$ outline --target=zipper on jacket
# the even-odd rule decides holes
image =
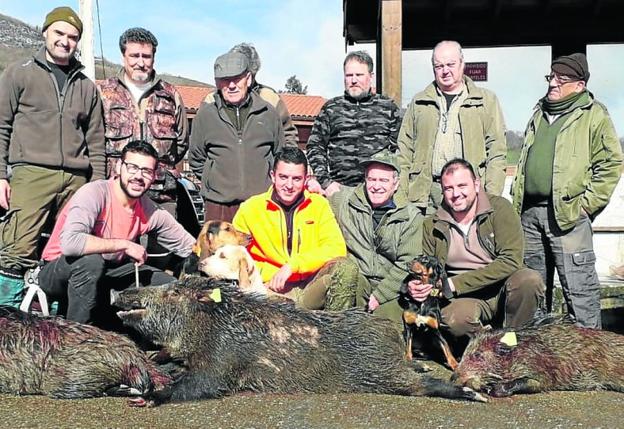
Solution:
[[[242,144],[242,132],[240,120],[240,110],[238,106],[236,106],[236,122],[237,133],[239,138],[238,143],[241,144]]]
[[[57,103],[59,111],[59,151],[61,159],[60,162],[60,166],[62,167],[64,163],[63,144],[63,129],[62,131],[63,117],[64,95],[61,88],[59,88],[57,80],[52,71],[48,68],[48,72],[53,84],[57,97]],[[67,76],[65,86],[67,86],[70,76]]]
[[[300,252],[301,246],[301,230],[299,227],[297,230],[298,237],[297,240],[297,254],[301,253]],[[294,223],[294,219],[293,217],[293,221]]]

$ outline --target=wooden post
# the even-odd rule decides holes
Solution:
[[[80,60],[85,68],[82,72],[95,83],[94,49],[93,48],[93,15],[92,0],[79,0],[79,14],[83,24],[83,30],[79,44],[80,52]]]
[[[381,56],[382,68],[382,88],[383,94],[393,98],[397,105],[401,106],[402,90],[402,0],[382,0],[381,5]]]

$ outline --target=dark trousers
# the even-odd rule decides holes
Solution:
[[[55,260],[45,264],[39,275],[40,286],[48,296],[51,301],[59,301],[59,313],[66,313],[66,319],[82,323],[90,323],[115,320],[109,297],[111,289],[121,290],[135,285],[135,267],[133,262],[114,265],[106,262],[100,254],[92,254],[79,257],[68,257],[62,256]],[[142,286],[152,286],[166,284],[176,279],[172,276],[149,265],[141,265],[139,269],[139,281]]]
[[[546,284],[548,309],[551,309],[555,268],[559,278],[569,314],[582,326],[601,329],[600,283],[595,266],[596,258],[593,248],[593,234],[591,220],[583,212],[572,229],[565,231],[560,230],[554,217],[554,211],[551,204],[527,208],[522,214],[521,218],[525,241],[524,262],[526,266],[539,272]]]
[[[231,222],[239,207],[239,204],[222,204],[204,200],[204,222],[211,220],[221,220]]]

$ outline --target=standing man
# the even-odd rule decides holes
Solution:
[[[147,256],[146,249],[136,242],[138,236],[154,231],[161,245],[182,257],[190,255],[195,239],[166,211],[157,206],[145,195],[156,176],[158,154],[151,144],[136,140],[125,145],[115,167],[114,178],[92,182],[81,188],[63,209],[43,254],[44,265],[39,275],[41,288],[54,299],[61,300],[60,309],[66,309],[67,319],[83,323],[92,323],[97,318],[107,320],[112,314],[96,313],[96,307],[107,308],[110,288],[123,289],[135,283],[135,265],[139,265],[139,278],[142,285],[160,285],[176,280],[170,275],[144,264]]]
[[[476,334],[486,325],[498,324],[504,327],[518,327],[532,319],[544,297],[544,285],[538,272],[522,267],[523,233],[519,217],[514,211],[511,204],[504,198],[483,192],[472,165],[463,159],[453,159],[441,169],[441,183],[444,195],[443,202],[434,215],[425,220],[423,236],[423,253],[437,258],[444,265],[449,277],[449,289],[443,291],[447,301],[442,303],[442,325],[455,338]],[[434,285],[423,284],[418,280],[412,280],[408,284],[410,294],[415,300],[424,301]]]
[[[19,306],[21,299],[25,271],[36,266],[38,240],[48,224],[54,221],[57,213],[74,192],[89,180],[104,178],[105,173],[104,132],[102,117],[102,105],[95,86],[81,71],[84,66],[73,56],[83,28],[81,20],[70,7],[59,7],[48,13],[42,27],[45,45],[33,58],[8,65],[0,80],[0,206],[8,211],[0,225],[0,304]]]
[[[422,253],[422,234],[423,216],[415,205],[407,204],[399,204],[394,201],[394,196],[399,184],[399,168],[396,155],[385,150],[360,163],[365,173],[365,182],[354,188],[345,187],[328,198],[335,214],[346,242],[349,258],[357,264],[360,274],[358,282],[358,306],[366,307],[376,315],[391,319],[400,324],[403,310],[398,303],[398,294],[402,282],[408,274],[407,269],[408,263]]]
[[[329,196],[338,191],[343,186],[356,186],[364,181],[364,176],[359,162],[370,158],[373,154],[385,149],[395,152],[397,147],[397,137],[401,119],[398,108],[393,100],[385,96],[373,93],[371,87],[373,76],[373,61],[369,54],[363,51],[356,51],[348,54],[343,63],[345,94],[329,100],[325,103],[315,121],[307,146],[307,154],[314,176],[308,184],[308,190]]]
[[[286,105],[279,95],[271,88],[256,81],[256,76],[261,66],[261,61],[257,52],[254,46],[248,43],[240,43],[231,48],[230,52],[238,52],[243,54],[247,57],[249,64],[249,69],[252,79],[251,90],[274,107],[277,111],[281,119],[285,136],[285,140],[287,144],[294,146],[298,144],[298,132],[292,121],[290,114]]]
[[[271,182],[270,173],[276,152],[286,145],[281,120],[276,110],[272,106],[250,90],[252,79],[247,56],[237,52],[229,52],[216,59],[214,67],[215,83],[218,90],[213,99],[202,102],[193,123],[189,156],[189,164],[194,173],[202,182],[201,193],[205,203],[205,219],[218,219],[231,221],[240,203],[253,195],[265,191]]]
[[[346,258],[346,246],[335,217],[325,197],[305,191],[308,167],[305,155],[298,147],[286,147],[276,155],[271,174],[272,186],[266,191],[250,198],[242,204],[233,221],[234,227],[240,231],[251,235],[252,239],[249,251],[268,289],[288,297],[304,308],[311,309],[342,310],[354,306],[357,280],[357,267]]]
[[[442,201],[442,193],[440,185],[441,169],[450,160],[456,158],[465,159],[475,167],[476,173],[486,192],[495,195],[501,195],[504,187],[506,163],[506,147],[504,119],[497,97],[489,90],[477,87],[471,79],[464,75],[464,60],[461,46],[456,41],[442,41],[433,49],[432,60],[434,81],[420,93],[416,94],[408,106],[399,132],[399,161],[402,173],[399,195],[432,214]]]
[[[621,175],[622,155],[617,135],[606,108],[585,87],[590,75],[585,55],[580,53],[557,58],[552,62],[550,74],[546,76],[549,91],[538,103],[526,130],[524,143],[512,191],[514,207],[521,215],[526,245],[524,259],[527,266],[540,272],[547,286],[550,304],[555,266],[561,284],[569,313],[584,327],[601,328],[600,305],[600,285],[595,267],[591,222],[607,205]]]
[[[175,165],[182,160],[188,149],[188,123],[182,98],[173,85],[157,78],[154,68],[155,57],[158,41],[151,32],[143,28],[130,28],[120,36],[119,45],[122,55],[123,67],[118,76],[109,78],[98,85],[103,102],[106,137],[106,151],[110,176],[124,146],[130,141],[141,140],[148,142],[156,149],[160,162],[157,175],[148,194],[151,199],[160,204],[172,214],[176,214],[176,176]]]

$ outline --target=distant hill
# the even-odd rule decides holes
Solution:
[[[0,14],[0,73],[4,70],[8,64],[21,59],[27,58],[32,55],[45,44],[41,32],[41,28],[37,26],[32,26],[25,23],[12,17]],[[104,59],[104,69],[100,58],[96,58],[95,65],[95,69],[96,79],[102,79],[106,77],[110,77],[117,74],[121,66]],[[173,84],[206,87],[213,87],[213,85],[179,76],[175,76],[167,74],[159,74],[160,77]]]

